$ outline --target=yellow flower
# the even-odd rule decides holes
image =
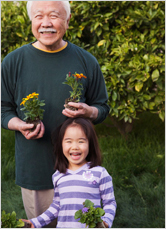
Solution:
[[[25,106],[19,110],[21,110],[25,112],[25,116],[24,120],[34,120],[38,119],[42,120],[43,118],[43,114],[44,110],[39,107],[41,107],[45,105],[44,100],[39,101],[38,96],[39,94],[35,92],[33,92],[33,93],[26,96],[26,98],[23,98],[21,104],[19,104]]]
[[[31,94],[27,95],[27,97],[22,99],[22,101],[20,105],[24,105],[26,101],[30,100],[32,97],[32,100],[35,96],[37,99],[39,94],[35,92],[34,92]]]
[[[24,105],[25,104],[25,100],[23,100],[20,105]]]
[[[39,94],[35,92],[33,92],[33,93],[28,95],[25,99],[26,101],[30,99],[33,99],[35,96],[37,99]]]

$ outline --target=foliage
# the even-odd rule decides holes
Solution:
[[[82,78],[88,78],[81,73],[81,74],[76,73],[71,75],[70,71],[69,74],[66,75],[66,81],[62,84],[66,84],[69,85],[72,89],[72,91],[70,91],[70,98],[72,98],[75,102],[79,102],[80,101],[81,93],[81,92],[83,88],[81,81]]]
[[[1,220],[1,227],[4,228],[20,228],[24,226],[24,223],[21,219],[17,220],[16,218],[16,214],[14,210],[11,214],[9,213],[6,214],[4,210],[2,211]]]
[[[38,96],[40,94],[33,92],[35,93],[30,94],[25,98],[23,98],[21,104],[19,104],[25,106],[19,110],[26,111],[24,114],[25,114],[25,116],[24,120],[38,120],[36,119],[42,120],[43,118],[43,114],[44,110],[40,108],[40,107],[45,105],[44,100],[39,101]]]
[[[161,120],[164,121],[165,115],[165,22],[165,1],[72,1],[71,4],[72,15],[69,28],[64,38],[92,53],[98,60],[102,70],[105,80],[109,98],[108,102],[111,108],[109,116],[114,124],[122,134],[132,131],[133,120],[137,119],[139,113],[146,111],[158,114]],[[22,1],[1,1],[1,33],[2,61],[6,54],[19,47],[36,39],[32,35],[30,22],[26,13],[26,2]],[[132,124],[128,127],[126,127],[127,124]]]
[[[165,228],[165,128],[164,124],[157,115],[149,112],[145,112],[139,115],[139,119],[134,122],[133,131],[129,136],[128,141],[126,141],[122,138],[118,137],[117,131],[115,127],[109,128],[103,125],[111,122],[108,118],[104,123],[96,126],[96,130],[99,138],[100,147],[103,154],[103,165],[107,170],[113,179],[115,198],[117,202],[117,210],[113,225],[114,228]]]
[[[2,61],[7,54],[23,45],[27,44],[30,42],[34,41],[35,39],[31,31],[31,23],[28,17],[26,10],[26,1],[1,1],[1,52],[1,59]]]
[[[73,11],[69,29],[67,33],[67,39],[83,47],[93,54],[98,60],[105,78],[109,99],[109,104],[111,108],[109,116],[117,127],[117,121],[121,120],[125,123],[132,123],[133,119],[137,119],[140,112],[149,111],[158,114],[162,121],[164,121],[165,113],[165,25],[165,1],[84,1],[86,2],[73,1],[71,5]],[[124,130],[125,125],[121,126]]]
[[[75,215],[75,219],[76,219],[80,218],[79,222],[84,223],[82,224],[86,223],[86,227],[89,226],[89,228],[94,228],[96,227],[98,222],[102,222],[101,215],[102,217],[105,213],[105,211],[101,208],[96,208],[94,207],[94,203],[89,200],[85,200],[85,202],[83,204],[84,207],[76,212]]]

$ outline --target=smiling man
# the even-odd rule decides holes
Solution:
[[[49,51],[53,51],[61,48],[67,43],[62,39],[67,29],[68,29],[70,17],[64,9],[64,5],[65,3],[50,1],[46,2],[38,2],[36,1],[32,4],[31,9],[31,14],[30,12],[32,23],[32,31],[37,40],[34,44],[35,47],[41,49]]]
[[[101,123],[107,116],[109,112],[109,107],[107,103],[108,98],[105,84],[103,76],[96,58],[86,51],[70,42],[63,39],[65,33],[69,26],[69,22],[71,17],[70,10],[70,5],[68,1],[27,1],[27,9],[29,17],[32,22],[32,31],[36,40],[15,50],[7,55],[2,63],[1,89],[2,93],[1,100],[2,108],[1,123],[3,128],[15,131],[16,184],[21,187],[23,200],[26,213],[28,218],[32,218],[37,216],[44,212],[52,202],[53,194],[52,174],[54,173],[54,166],[56,157],[53,153],[51,138],[51,134],[54,128],[56,128],[69,117],[82,117],[90,119],[95,124]],[[29,129],[33,128],[33,124],[28,124],[23,121],[24,115],[20,110],[20,104],[23,98],[34,91],[39,94],[39,99],[45,100],[44,115],[43,121],[39,123],[37,127],[32,133]],[[70,86],[62,84],[65,80],[66,76],[70,71],[73,74],[77,73],[85,75],[86,79],[82,79],[83,87],[81,102],[77,103],[70,103],[69,105],[76,107],[77,111],[72,111],[64,107],[65,99],[69,97]]]

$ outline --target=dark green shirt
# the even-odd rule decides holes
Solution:
[[[39,93],[39,100],[45,100],[46,105],[42,107],[45,111],[43,121],[45,128],[45,133],[42,139],[34,140],[28,140],[18,131],[15,132],[15,150],[16,172],[16,184],[27,189],[38,190],[53,188],[52,181],[52,175],[54,171],[54,161],[53,150],[51,140],[51,133],[53,129],[60,125],[66,118],[62,113],[65,99],[69,97],[71,88],[67,85],[63,84],[68,73],[74,74],[75,72],[84,74],[87,78],[82,80],[83,84],[83,91],[81,101],[88,104],[88,105],[97,107],[99,112],[98,118],[94,122],[94,124],[100,123],[105,119],[109,112],[109,107],[107,104],[107,93],[103,76],[96,58],[86,51],[69,42],[66,48],[58,52],[54,53],[45,52],[35,48],[32,44],[25,45],[7,55],[2,63],[1,97],[2,99],[1,106],[2,104],[1,123],[3,128],[7,128],[9,120],[14,117],[18,117],[23,120],[24,118],[24,113],[20,111],[22,99],[34,92]]]

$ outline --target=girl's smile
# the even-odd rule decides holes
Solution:
[[[80,126],[78,125],[70,125],[66,130],[62,143],[63,152],[69,163],[69,167],[68,168],[72,170],[76,170],[82,166],[87,162],[86,159],[87,156],[89,152],[89,142],[84,132]]]

